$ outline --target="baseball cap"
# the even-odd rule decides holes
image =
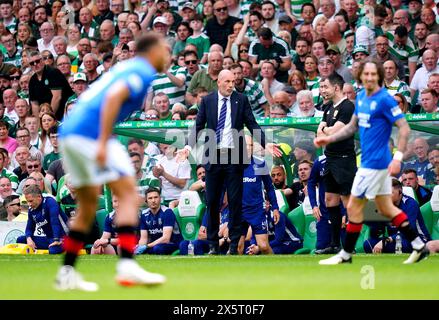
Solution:
[[[286,15],[283,15],[279,17],[278,21],[279,25],[281,23],[287,23],[289,24],[293,22],[291,18],[290,17]]]
[[[187,2],[183,5],[182,10],[185,10],[183,9],[188,8],[192,10],[195,10],[195,7],[193,3],[191,2]]]
[[[10,78],[9,74],[4,73],[0,73],[0,78],[4,78],[8,80],[10,80]]]
[[[153,22],[153,26],[154,25],[157,23],[161,23],[167,25],[168,25],[168,22],[166,18],[162,16],[159,16],[155,18]]]
[[[420,3],[422,5],[423,5],[423,1],[421,0],[409,0],[408,3],[412,2],[413,1]]]
[[[340,54],[340,50],[337,45],[332,45],[328,46],[328,47],[326,51],[328,54],[331,51],[336,53],[339,54]]]
[[[352,53],[353,57],[356,53],[361,52],[362,52],[366,54],[367,55],[369,55],[369,53],[366,47],[362,45],[356,45],[353,50]]]
[[[74,74],[73,78],[73,82],[80,81],[82,81],[87,82],[87,78],[85,74],[80,72],[79,72],[75,74]]]

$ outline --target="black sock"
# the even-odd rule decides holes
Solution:
[[[340,245],[340,238],[341,226],[342,218],[340,206],[337,206],[333,207],[327,207],[331,224],[331,247],[339,247]]]
[[[349,222],[347,225],[346,231],[346,235],[344,247],[344,251],[345,251],[349,253],[353,253],[354,250],[361,231],[363,223],[359,223]]]
[[[78,250],[75,247],[79,246],[84,243],[86,238],[86,234],[82,232],[74,231],[71,230],[65,240],[64,245],[66,252],[64,258],[64,265],[74,266],[77,259],[78,254]]]
[[[401,224],[398,229],[404,236],[407,239],[411,242],[416,238],[418,237],[418,235],[415,231],[410,225],[407,219],[406,221]]]

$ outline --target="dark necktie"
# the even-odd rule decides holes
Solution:
[[[216,130],[216,141],[219,145],[221,138],[225,125],[226,116],[227,110],[227,98],[224,98],[222,99],[223,103],[220,112],[220,114]]]

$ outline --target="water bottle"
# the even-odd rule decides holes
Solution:
[[[188,248],[188,255],[194,255],[194,247],[192,241],[189,241]]]
[[[402,242],[400,234],[400,233],[398,230],[395,240],[395,253],[398,254],[402,254]]]

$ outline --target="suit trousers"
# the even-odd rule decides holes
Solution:
[[[206,194],[207,214],[209,214],[207,221],[207,239],[211,245],[218,247],[219,238],[218,234],[220,222],[220,211],[222,204],[220,202],[225,189],[227,192],[227,199],[229,211],[228,227],[229,229],[229,237],[231,241],[231,247],[237,247],[241,235],[243,184],[243,165],[239,164],[231,164],[231,162],[221,161],[221,163],[211,164],[206,171]],[[218,157],[222,156],[218,150]],[[226,156],[230,157],[230,153]]]

